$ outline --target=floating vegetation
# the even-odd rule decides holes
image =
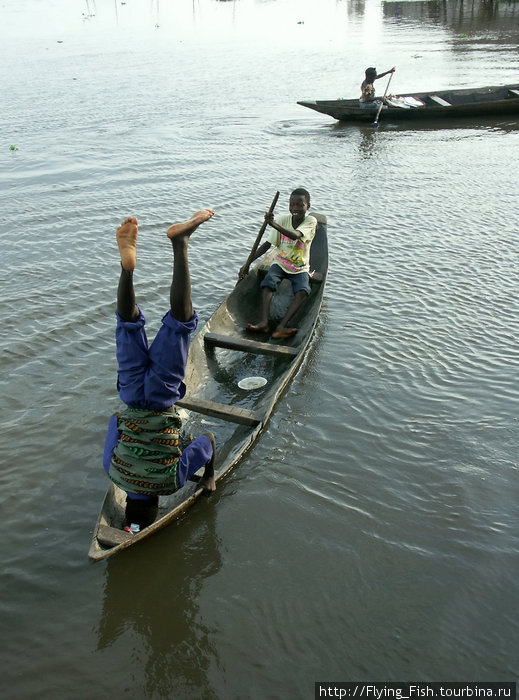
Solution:
[[[11,151],[16,151],[20,149],[14,145],[10,145],[10,147],[9,147]]]

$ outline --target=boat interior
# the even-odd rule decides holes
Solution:
[[[439,106],[446,107],[450,106],[474,104],[482,102],[489,102],[519,98],[519,86],[516,87],[504,86],[492,88],[491,87],[472,90],[453,90],[441,91],[438,93],[420,94],[419,97],[425,102],[426,106]]]

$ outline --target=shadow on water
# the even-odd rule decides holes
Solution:
[[[475,117],[462,120],[434,120],[400,124],[380,123],[376,127],[372,124],[354,124],[338,121],[328,125],[329,133],[333,138],[344,139],[355,138],[358,142],[358,150],[362,156],[368,158],[376,154],[377,136],[390,133],[415,132],[420,134],[446,131],[473,132],[478,131],[482,133],[497,132],[513,133],[519,130],[519,120],[503,121],[503,117],[486,118],[483,122],[480,118]]]
[[[441,133],[448,131],[477,131],[483,133],[513,133],[519,131],[519,119],[508,116],[506,120],[501,116],[486,117],[483,121],[480,117],[469,117],[462,119],[435,119],[403,122],[401,123],[379,122],[376,127],[373,123],[363,124],[335,120],[324,115],[316,119],[309,119],[291,120],[273,124],[269,128],[269,132],[280,136],[301,137],[301,135],[316,136],[321,140],[330,137],[338,139],[359,139],[358,150],[367,157],[374,154],[373,148],[377,142],[377,134],[400,133],[415,133],[420,134],[436,132]]]
[[[221,569],[220,541],[216,533],[216,511],[214,502],[204,501],[201,508],[193,510],[189,524],[182,523],[182,537],[178,529],[180,523],[171,526],[130,552],[123,552],[107,562],[102,612],[97,631],[97,651],[106,650],[120,642],[128,644],[131,657],[126,665],[132,672],[126,674],[130,683],[134,673],[143,681],[146,697],[161,697],[186,696],[195,691],[208,698],[215,697],[206,676],[217,653],[211,639],[211,631],[200,618],[198,600],[205,583]],[[129,641],[123,642],[128,635],[133,638]]]
[[[350,136],[352,131],[358,132],[370,142],[375,134],[383,132],[441,132],[455,130],[459,131],[474,130],[485,132],[491,131],[512,132],[519,130],[519,119],[508,118],[504,120],[502,115],[483,119],[479,117],[470,117],[462,119],[435,119],[405,122],[399,123],[379,122],[377,127],[372,124],[358,124],[336,121],[329,125],[332,135],[337,138],[344,138]]]

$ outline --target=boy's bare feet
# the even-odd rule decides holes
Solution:
[[[191,235],[198,226],[208,220],[214,215],[215,211],[211,209],[204,209],[193,214],[191,218],[184,222],[172,225],[167,231],[167,236],[171,239],[184,235],[188,236]]]
[[[282,339],[291,337],[297,333],[298,329],[296,328],[284,328],[276,330],[272,333],[272,338],[277,339]]]
[[[136,269],[137,258],[136,247],[137,249],[138,220],[134,217],[127,217],[116,231],[116,238],[120,252],[121,264],[124,270],[130,271]]]
[[[199,485],[207,496],[216,491],[216,484],[214,470],[216,447],[214,436],[211,432],[203,434],[211,441],[213,453],[211,459],[206,464],[204,473],[199,481]]]
[[[260,323],[261,324],[254,324],[251,323],[247,324],[247,330],[258,333],[268,333],[270,329],[269,328],[268,324],[265,325]]]

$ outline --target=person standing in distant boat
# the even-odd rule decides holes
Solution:
[[[382,103],[382,98],[375,98],[375,92],[374,81],[387,75],[395,72],[395,67],[381,74],[377,74],[377,71],[375,67],[366,68],[365,75],[365,79],[361,85],[361,95],[359,99],[359,106],[363,108],[379,108]]]
[[[137,259],[138,221],[133,217],[126,218],[118,229],[116,235],[121,261],[117,298],[116,350],[118,365],[117,389],[126,409],[110,418],[104,449],[103,465],[110,479],[127,493],[126,514],[127,527],[136,523],[141,529],[153,523],[157,515],[159,495],[175,493],[197,470],[206,467],[199,484],[207,494],[215,490],[214,460],[215,442],[212,433],[201,434],[182,451],[179,446],[179,432],[182,422],[173,404],[185,395],[184,375],[191,334],[197,326],[198,317],[192,306],[190,278],[187,252],[189,238],[196,229],[214,215],[213,209],[197,211],[188,221],[172,225],[167,231],[173,250],[173,275],[170,290],[170,309],[162,319],[162,325],[150,347],[145,332],[145,319],[136,302],[133,280]]]
[[[247,330],[262,333],[269,333],[269,311],[273,295],[283,280],[287,279],[291,282],[294,298],[285,315],[272,333],[272,337],[276,339],[288,338],[296,334],[298,329],[287,325],[311,292],[309,272],[310,250],[312,241],[315,235],[317,220],[314,216],[306,214],[310,207],[310,194],[305,188],[298,188],[292,192],[289,202],[289,214],[281,216],[274,220],[274,213],[266,212],[265,219],[272,228],[267,241],[258,248],[252,262],[263,255],[274,245],[278,250],[278,255],[261,284],[262,291],[262,304],[260,320],[256,324],[248,323]],[[247,264],[240,269],[239,280],[243,279],[250,271]]]

